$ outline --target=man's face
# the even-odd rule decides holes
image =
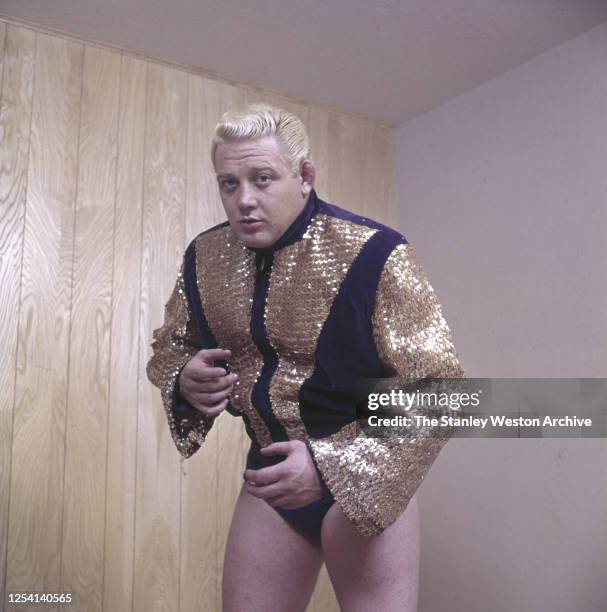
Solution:
[[[218,145],[215,154],[215,167],[221,199],[229,222],[233,230],[246,246],[264,248],[273,245],[282,235],[303,209],[312,187],[313,176],[311,181],[304,175],[292,176],[278,141],[275,136],[266,136],[253,140],[244,140]]]

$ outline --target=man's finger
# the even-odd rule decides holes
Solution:
[[[273,508],[280,507],[284,509],[293,509],[288,506],[293,506],[293,508],[298,507],[297,505],[289,504],[289,497],[284,495],[280,495],[273,498],[268,499],[264,500]]]
[[[188,368],[187,375],[198,382],[212,381],[227,375],[227,371],[223,367],[204,366],[195,365],[192,367]]]
[[[224,390],[229,387],[232,387],[238,378],[236,374],[232,373],[221,377],[210,379],[205,379],[201,381],[196,380],[196,392],[203,393],[210,393]]]
[[[287,441],[285,442],[276,442],[269,445],[265,447],[261,448],[261,453],[262,452],[264,456],[279,455],[288,455],[294,450],[294,446],[292,442]]]
[[[285,476],[284,469],[279,465],[275,466],[271,466],[259,469],[247,469],[244,473],[245,479],[257,486],[266,486],[275,483]]]
[[[266,500],[284,495],[284,491],[280,484],[273,484],[266,486],[255,486],[248,482],[246,482],[246,489],[249,493],[255,497]]]
[[[210,404],[216,403],[217,400],[222,399],[226,396],[218,397],[217,394],[228,392],[231,392],[235,384],[228,379],[227,383],[223,383],[220,385],[213,385],[207,382],[199,382],[188,379],[181,381],[180,390],[193,399],[198,399],[199,401],[206,402]],[[211,399],[213,395],[217,396],[216,400]]]
[[[215,360],[220,360],[227,359],[231,355],[231,351],[228,349],[214,348],[212,349],[201,349],[195,356],[201,358],[205,361],[212,362]]]
[[[202,404],[192,404],[194,407],[207,416],[211,417],[219,415],[225,408],[228,403],[228,397],[220,403],[214,406],[209,406]]]
[[[198,392],[196,391],[191,394],[194,400],[203,405],[208,406],[214,406],[221,401],[228,397],[231,391],[231,386],[221,391],[212,393]]]

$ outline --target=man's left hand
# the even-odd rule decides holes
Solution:
[[[260,450],[264,456],[281,455],[286,455],[286,459],[279,464],[256,470],[249,469],[245,471],[246,489],[248,493],[265,501],[273,507],[281,507],[285,509],[295,509],[306,505],[321,498],[323,493],[321,482],[309,450],[305,443],[299,440],[273,443]]]

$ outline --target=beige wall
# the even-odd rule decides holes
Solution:
[[[461,357],[469,377],[607,377],[607,24],[603,24],[399,127],[397,137],[399,211],[402,231],[416,248],[443,305]],[[452,440],[433,466],[431,477],[420,490],[423,541],[419,612],[605,612],[607,608],[607,442],[605,438],[551,439]]]
[[[144,369],[150,353],[151,331],[159,326],[184,247],[197,232],[224,219],[207,155],[212,127],[222,110],[249,100],[270,99],[298,113],[309,127],[319,172],[319,196],[387,223],[394,221],[393,131],[327,110],[306,106],[100,47],[0,22],[1,77],[0,150],[0,330],[2,345],[0,356],[0,575],[5,576],[4,590],[73,591],[79,611],[220,610],[221,557],[243,466],[246,441],[240,421],[224,414],[201,450],[180,469],[179,456],[170,438],[158,391],[148,383]],[[324,574],[310,607],[317,612],[337,610],[327,578]]]

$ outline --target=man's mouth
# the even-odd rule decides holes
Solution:
[[[239,223],[244,232],[254,232],[262,225],[262,221],[260,219],[247,217],[239,219]]]

